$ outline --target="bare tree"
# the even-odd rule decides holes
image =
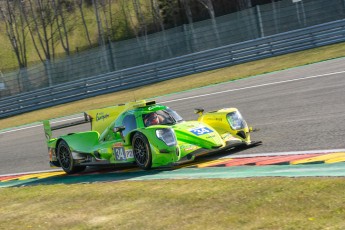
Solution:
[[[26,26],[24,20],[24,14],[25,14],[22,1],[13,1],[7,0],[1,3],[0,8],[0,15],[4,22],[6,30],[6,34],[11,44],[13,50],[15,54],[19,68],[19,72],[18,79],[19,90],[23,90],[26,91],[30,90],[30,85],[26,69],[28,63],[27,58],[27,43],[26,34],[27,36]]]
[[[44,64],[46,73],[50,87],[53,84],[51,74],[51,60],[53,56],[53,49],[54,43],[49,43],[53,38],[55,33],[53,30],[53,24],[55,20],[55,15],[52,10],[51,6],[49,1],[44,0],[27,0],[27,14],[25,14],[25,20],[28,27],[32,42],[39,57],[42,63]]]
[[[106,9],[108,10],[109,24],[109,31],[110,36],[112,39],[115,38],[115,28],[113,16],[113,1],[111,0],[103,0],[103,2],[104,2],[102,7],[104,7],[104,14],[106,14]]]
[[[130,15],[128,14],[126,2],[125,0],[122,0],[118,1],[119,6],[120,10],[120,11],[124,16],[124,21],[126,28],[126,38],[130,37],[131,33],[132,35],[131,20]]]
[[[113,33],[112,32],[112,16],[110,12],[109,15],[109,20],[108,17],[108,13],[107,11],[111,12],[111,4],[105,0],[99,0],[99,2],[103,15],[103,21],[105,26],[105,30],[104,34],[107,38],[107,42],[110,43],[111,41],[111,37]]]
[[[82,0],[76,0],[76,2],[77,6],[78,6],[82,21],[83,25],[86,35],[90,48],[92,45],[89,32],[88,27],[86,22],[84,13],[83,6],[84,1]]]
[[[93,5],[97,23],[98,32],[99,44],[101,47],[102,53],[100,57],[105,66],[108,70],[109,71],[114,71],[116,68],[115,64],[113,59],[111,45],[108,30],[108,22],[105,11],[102,10],[102,4],[106,3],[103,0],[92,0]],[[100,13],[100,8],[101,8],[104,17],[102,21],[102,19]],[[103,23],[104,23],[107,30],[105,34]],[[108,51],[109,52],[110,60],[108,57]],[[107,36],[107,38],[104,37]]]
[[[103,14],[103,19],[105,26],[105,30],[106,30],[105,34],[107,37],[107,44],[110,60],[110,70],[112,71],[116,70],[116,62],[114,59],[113,51],[112,46],[112,37],[113,33],[112,18],[111,10],[112,6],[111,7],[111,2],[112,1],[100,0],[100,4]],[[108,9],[109,10],[109,16],[108,14]]]
[[[242,10],[252,7],[252,5],[251,0],[240,0],[236,1],[237,8],[239,11]]]
[[[192,24],[193,22],[193,16],[190,5],[190,0],[180,0],[181,4],[182,3],[184,10],[185,8],[185,13],[189,24]]]
[[[163,31],[165,30],[164,21],[163,17],[162,17],[160,9],[160,4],[159,6],[158,0],[150,0],[151,2],[151,9],[152,13],[153,21],[155,25],[158,25],[159,29],[157,29],[157,31],[159,30]]]
[[[142,58],[141,59],[147,58],[146,52],[147,45],[146,41],[144,47],[145,48],[143,48],[140,35],[142,35],[140,21],[139,23],[139,27],[138,29],[137,24],[130,13],[130,7],[127,1],[128,0],[122,0],[122,6],[123,12],[125,16],[130,23],[134,32],[138,45],[141,49],[141,54]],[[132,4],[137,7],[135,16],[135,18],[138,22],[140,19],[138,19],[138,15],[141,10],[140,10],[136,0],[133,0]],[[144,39],[146,39],[146,36],[144,36]]]
[[[49,31],[50,26],[54,21],[53,14],[50,7],[46,1],[40,0],[36,0],[33,4],[33,0],[28,0],[29,5],[28,8],[28,14],[25,15],[25,19],[28,27],[33,44],[41,61],[43,62],[46,60],[51,60],[52,55],[51,52],[51,47],[49,42],[51,39]]]
[[[142,10],[142,6],[139,1],[140,0],[132,0],[132,2],[137,19],[139,23],[139,28],[140,34],[146,38],[147,34],[147,23],[144,15]]]
[[[161,14],[163,16],[165,25],[168,27],[175,27],[179,25],[180,25],[181,21],[182,21],[180,17],[181,16],[180,11],[181,9],[180,4],[180,0],[158,0],[160,8]]]
[[[190,4],[190,0],[180,0],[185,11],[185,12],[188,22],[189,31],[191,35],[191,44],[189,48],[192,51],[196,50],[197,44],[197,40],[195,36],[195,33],[193,23],[193,16]]]
[[[54,11],[55,16],[55,20],[59,37],[60,42],[66,54],[69,56],[70,54],[70,52],[69,37],[66,20],[67,16],[64,14],[63,5],[61,1],[62,0],[58,0],[56,4],[56,0],[51,0],[52,8]]]
[[[158,0],[151,0],[151,9],[152,13],[153,21],[156,26],[157,24],[159,28],[157,31],[160,29],[162,32],[162,37],[163,43],[168,52],[169,56],[173,55],[172,54],[171,50],[168,44],[165,31],[164,22],[162,17],[160,13],[159,5],[157,1]],[[164,49],[161,51],[165,53],[166,50]]]
[[[132,17],[130,13],[128,1],[126,0],[121,0],[121,7],[122,11],[125,16],[126,20],[126,21],[130,22],[128,24],[128,28],[133,28],[133,31],[136,37],[138,38],[139,31],[138,31],[137,27],[136,27]]]
[[[22,1],[13,1],[8,0],[2,5],[0,5],[0,13],[3,20],[5,24],[6,30],[6,34],[10,42],[14,52],[15,53],[19,68],[23,68],[27,67],[26,36],[25,23],[24,23]]]
[[[92,0],[92,3],[94,7],[94,10],[96,18],[97,23],[98,35],[98,42],[100,46],[104,46],[105,42],[104,37],[104,32],[102,22],[99,14],[98,1],[99,0]]]
[[[220,46],[221,41],[220,43],[219,31],[218,33],[217,23],[215,17],[215,13],[213,4],[212,0],[196,0],[200,3],[207,9],[210,16],[212,22],[212,26],[217,39],[218,46],[219,44]]]

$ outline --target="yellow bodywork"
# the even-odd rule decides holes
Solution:
[[[232,129],[227,118],[227,114],[234,112],[240,112],[235,108],[226,108],[217,111],[209,112],[205,113],[199,112],[200,117],[199,115],[198,121],[203,122],[209,125],[215,129],[222,137],[225,140],[229,139],[229,140],[234,137],[239,139],[247,143],[251,142],[249,133],[251,130],[247,125],[242,129],[236,130]],[[245,138],[242,138],[244,137],[238,135],[241,131],[245,133]]]
[[[105,130],[122,112],[135,108],[143,106],[146,104],[146,100],[140,100],[142,101],[131,102],[114,106],[98,109],[90,110],[85,112],[90,118],[91,116],[91,123],[92,131],[96,131],[100,134],[102,134]]]

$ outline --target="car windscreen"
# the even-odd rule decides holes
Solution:
[[[237,111],[233,112],[232,112],[228,114],[227,115],[227,119],[230,125],[233,130],[237,130],[245,128],[247,125],[245,121],[242,117],[240,113]]]
[[[144,124],[146,127],[154,125],[169,125],[174,124],[183,120],[182,117],[177,114],[177,113],[170,109],[166,109],[164,110],[160,110],[149,113],[143,115],[143,118]]]
[[[168,108],[164,111],[167,111],[170,115],[171,116],[172,116],[176,123],[183,121],[183,119],[176,111],[172,110],[169,108]]]

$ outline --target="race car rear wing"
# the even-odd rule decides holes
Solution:
[[[44,129],[46,138],[49,140],[52,138],[52,131],[61,129],[73,126],[75,126],[87,123],[91,123],[91,130],[102,134],[109,125],[123,112],[130,109],[143,107],[153,105],[155,105],[155,101],[140,100],[140,101],[129,102],[125,104],[119,104],[115,106],[112,106],[104,108],[89,110],[84,112],[84,119],[80,120],[51,127],[49,120],[43,121]]]
[[[92,120],[92,118],[85,113],[84,114],[84,118],[83,120],[79,120],[72,122],[66,123],[59,125],[53,126],[53,128],[50,124],[49,120],[44,120],[43,123],[45,134],[45,135],[48,141],[49,140],[52,138],[52,131],[53,131],[69,127],[71,127],[87,123],[90,123]]]

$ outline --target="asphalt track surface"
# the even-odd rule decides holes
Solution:
[[[207,111],[228,107],[235,107],[239,109],[246,120],[250,125],[261,130],[252,134],[252,139],[263,141],[263,145],[239,151],[228,151],[229,156],[237,156],[244,154],[270,153],[296,151],[313,151],[345,148],[345,59],[342,58],[305,66],[216,85],[187,91],[155,98],[157,102],[167,105],[175,110],[187,120],[196,119],[193,109],[197,107],[203,107]],[[0,175],[6,174],[50,170],[48,163],[48,157],[43,128],[39,123],[27,126],[0,131]],[[83,126],[64,129],[64,133],[83,131],[88,129],[88,124]],[[77,115],[68,118],[72,119],[81,115]],[[62,134],[61,130],[54,135]]]

